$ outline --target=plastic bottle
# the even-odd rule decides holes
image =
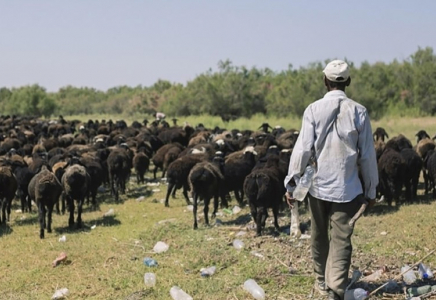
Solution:
[[[173,299],[174,300],[192,300],[194,299],[180,288],[176,286],[173,286],[170,290],[170,294]]]
[[[207,277],[211,276],[215,273],[216,269],[216,267],[214,266],[210,266],[212,267],[205,268],[201,270],[201,276],[203,277]]]
[[[158,265],[157,261],[149,257],[145,257],[143,261],[144,265],[148,266],[149,267],[157,267]]]
[[[153,249],[154,252],[159,253],[166,252],[169,248],[169,246],[165,243],[161,241],[160,241],[156,243]]]
[[[256,300],[264,300],[265,298],[265,293],[263,289],[257,284],[255,280],[251,279],[249,279],[244,282],[244,289],[250,293]]]
[[[408,288],[407,291],[408,295],[412,297],[418,296],[431,292],[431,286],[429,285],[424,285],[426,286],[414,287]]]
[[[66,242],[67,239],[65,235],[63,235],[63,236],[59,238],[59,242]]]
[[[433,273],[429,267],[421,263],[418,265],[418,269],[419,277],[422,279],[429,279],[433,277]]]
[[[153,273],[145,273],[144,276],[144,282],[147,288],[148,287],[154,287],[156,283],[156,275]]]
[[[307,194],[312,183],[313,176],[315,172],[315,169],[310,163],[306,168],[303,175],[300,179],[300,180],[295,189],[293,192],[293,196],[296,200],[301,201],[303,201]]]
[[[367,298],[368,296],[368,292],[365,290],[361,288],[355,288],[357,289],[352,289],[345,292],[344,300],[362,300]]]
[[[63,289],[56,290],[51,299],[63,299],[67,296],[69,295],[69,290],[66,288],[61,288]]]
[[[244,244],[241,240],[237,239],[236,238],[233,242],[234,249],[235,247],[238,250],[242,250],[240,249],[244,248]]]
[[[416,280],[417,279],[412,269],[409,270],[409,271],[402,275],[403,277],[403,281],[407,284],[413,284]],[[407,265],[406,265],[401,268],[401,273],[402,273],[408,269],[411,268]]]
[[[109,209],[104,215],[105,217],[114,216],[115,213],[113,208]]]

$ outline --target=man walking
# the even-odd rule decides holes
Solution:
[[[374,203],[378,181],[377,165],[370,121],[366,108],[346,96],[345,91],[346,87],[350,85],[351,79],[347,63],[340,60],[334,60],[328,64],[323,71],[324,75],[324,83],[328,91],[323,98],[309,105],[304,112],[302,123],[302,127],[291,157],[288,173],[284,183],[287,189],[286,198],[291,207],[295,200],[292,196],[292,192],[312,156],[316,162],[316,171],[308,194],[311,213],[311,246],[314,270],[316,277],[315,288],[323,295],[328,295],[328,299],[343,299],[347,283],[352,251],[351,237],[354,227],[349,225],[349,221],[356,213],[366,199],[371,207]],[[363,181],[359,180],[359,171]]]

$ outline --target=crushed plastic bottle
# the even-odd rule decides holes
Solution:
[[[412,287],[407,289],[407,292],[410,297],[414,297],[418,296],[431,292],[432,288],[430,285],[426,285],[424,286],[416,287]]]
[[[143,260],[143,264],[149,267],[157,267],[158,265],[157,261],[149,257],[145,257]]]
[[[233,215],[234,214],[238,214],[241,210],[242,209],[238,206],[234,206],[232,210]]]
[[[257,284],[255,280],[251,279],[249,279],[244,282],[244,289],[250,293],[256,300],[264,300],[265,298],[265,293],[263,289]]]
[[[379,269],[377,270],[371,274],[361,279],[363,281],[368,282],[372,282],[380,280],[381,276],[383,273],[383,269]]]
[[[114,216],[115,213],[113,208],[109,209],[104,215],[105,217]]]
[[[200,270],[202,278],[203,277],[207,277],[211,276],[215,273],[216,269],[216,267],[214,266],[210,266],[212,267],[204,268]]]
[[[165,252],[169,249],[169,245],[168,245],[165,243],[161,241],[160,241],[156,243],[153,249],[154,252],[159,253]]]
[[[303,201],[307,194],[312,183],[313,176],[315,172],[315,169],[310,163],[306,168],[303,175],[300,179],[299,182],[296,187],[292,194],[295,199],[299,201]]]
[[[433,273],[430,268],[422,263],[421,262],[418,266],[418,273],[420,278],[423,279],[429,279],[433,278]]]
[[[355,288],[357,289],[352,289],[345,292],[344,300],[362,300],[367,298],[369,294],[367,291],[361,288]]]
[[[193,299],[190,295],[185,292],[179,287],[177,286],[173,286],[170,290],[170,294],[173,299],[174,300],[193,300]]]
[[[403,277],[403,281],[407,284],[413,284],[417,279],[413,270],[414,269],[410,269],[410,270],[406,272],[406,273],[402,275]],[[401,268],[401,273],[405,272],[406,270],[410,268],[408,265],[406,265]]]
[[[240,250],[244,248],[244,244],[243,241],[239,240],[240,239],[235,239],[233,242],[234,249],[235,247],[238,250]]]
[[[51,299],[63,299],[67,296],[69,295],[69,290],[66,288],[61,288],[63,289],[56,290]]]
[[[61,242],[66,242],[67,239],[65,235],[61,236],[63,237],[60,237],[58,241]]]
[[[145,273],[144,276],[144,282],[146,287],[154,287],[156,283],[156,275],[153,273]]]

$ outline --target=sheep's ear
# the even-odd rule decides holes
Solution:
[[[386,138],[390,139],[389,138],[389,137],[387,133],[385,131],[384,135],[385,133]]]

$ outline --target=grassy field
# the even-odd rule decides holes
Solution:
[[[255,237],[250,225],[249,209],[245,207],[235,216],[221,211],[218,220],[211,220],[211,227],[205,227],[201,209],[198,230],[193,231],[193,217],[179,191],[176,199],[170,199],[170,207],[166,208],[161,202],[166,191],[165,183],[158,186],[138,185],[132,180],[120,203],[114,203],[108,192],[99,193],[100,211],[92,211],[86,206],[82,216],[85,226],[82,230],[68,230],[68,215],[53,215],[53,233],[47,233],[44,240],[39,239],[39,226],[36,213],[17,213],[18,202],[14,202],[11,220],[7,225],[0,226],[0,299],[49,299],[57,289],[67,287],[70,292],[68,299],[171,299],[169,291],[172,286],[178,285],[195,299],[253,299],[243,288],[243,282],[249,278],[255,279],[264,289],[268,299],[308,299],[313,283],[309,241],[302,239],[294,239],[285,233],[289,223],[289,213],[285,210],[280,217],[281,234],[274,234],[270,217],[267,222],[268,229],[262,237]],[[415,262],[436,247],[436,203],[423,194],[421,186],[419,203],[397,205],[389,209],[385,204],[378,204],[369,214],[358,221],[353,238],[354,248],[352,266],[361,270],[375,270],[386,265],[389,269],[382,281],[367,288],[373,288],[398,274],[402,265]],[[436,132],[436,120],[427,119],[412,119],[384,120],[373,123],[373,128],[383,125],[391,137],[401,132],[414,141],[414,134],[420,129],[425,129],[431,135]],[[299,128],[299,120],[272,120],[259,118],[252,120],[237,120],[226,127],[254,128],[267,121],[273,126],[280,124],[286,128]],[[206,117],[185,120],[192,124],[203,123],[207,126],[223,126],[222,120]],[[145,288],[143,277],[145,272],[155,272],[157,279],[156,287]],[[159,254],[153,253],[153,247],[159,240],[169,244],[169,251]],[[200,277],[200,269],[213,265],[217,267],[216,273],[210,278]],[[310,234],[309,214],[301,207],[302,227]],[[52,267],[52,261],[62,252],[67,252],[67,260],[56,267]],[[153,257],[160,265],[156,268],[145,267],[143,257]],[[236,250],[231,244],[236,237],[245,243],[243,250]],[[403,299],[401,292],[388,298],[381,293],[372,299]],[[436,254],[424,261],[436,269]],[[112,207],[116,214],[110,218],[102,216]],[[63,234],[68,240],[63,243],[58,241]],[[246,234],[237,237],[240,230]],[[254,256],[253,251],[263,256]],[[237,205],[235,199],[230,204]]]

